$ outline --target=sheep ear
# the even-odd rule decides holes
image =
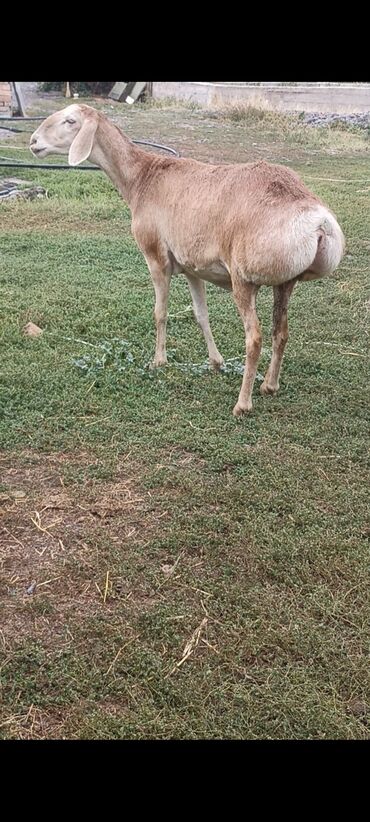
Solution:
[[[80,164],[89,157],[92,150],[93,143],[97,126],[97,119],[88,117],[84,121],[79,131],[70,147],[68,159],[69,165],[76,166]]]

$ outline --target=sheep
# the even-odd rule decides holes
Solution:
[[[155,290],[156,345],[153,368],[167,364],[166,345],[167,310],[171,276],[183,272],[189,284],[195,317],[204,335],[211,366],[218,370],[224,363],[215,343],[209,323],[205,282],[210,282],[231,291],[244,325],[246,352],[243,380],[233,415],[238,416],[252,409],[252,394],[262,342],[260,326],[256,311],[256,297],[261,286],[272,286],[274,299],[271,361],[260,389],[262,395],[273,395],[278,391],[280,370],[288,335],[287,309],[290,297],[297,282],[326,277],[335,271],[344,255],[345,239],[334,214],[308,189],[295,172],[283,166],[262,161],[239,164],[208,164],[188,158],[163,157],[139,148],[104,115],[88,105],[73,104],[47,117],[31,136],[30,149],[36,157],[44,157],[50,154],[67,154],[70,166],[77,166],[89,158],[105,172],[129,206],[132,214],[132,233],[146,260]]]

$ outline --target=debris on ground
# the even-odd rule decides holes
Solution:
[[[33,337],[39,337],[43,332],[43,331],[40,327],[33,323],[32,322],[28,322],[24,328],[23,331],[26,336]]]
[[[0,183],[0,201],[12,199],[27,199],[31,200],[43,198],[48,196],[47,190],[40,186],[32,186],[28,188],[17,188],[18,184],[10,180],[5,180]]]
[[[306,124],[314,126],[331,126],[342,123],[347,126],[355,126],[366,129],[370,127],[370,111],[368,112],[343,114],[337,113],[309,112],[305,112],[303,119]]]

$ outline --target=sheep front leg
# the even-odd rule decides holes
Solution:
[[[168,308],[168,301],[170,286],[171,275],[155,265],[150,265],[150,271],[155,291],[155,307],[154,312],[156,327],[156,346],[154,359],[152,365],[153,369],[167,364],[166,341],[166,332]]]
[[[246,341],[246,358],[243,379],[238,401],[233,410],[234,416],[239,416],[252,409],[252,392],[259,358],[262,344],[262,337],[259,322],[256,311],[256,298],[259,287],[251,283],[245,282],[238,276],[233,282],[233,293],[236,304],[244,324]]]
[[[276,394],[279,388],[279,378],[284,352],[288,338],[288,327],[287,312],[289,300],[294,287],[296,283],[296,279],[275,287],[274,288],[273,329],[272,342],[272,356],[270,364],[260,389],[261,395],[271,395]]]

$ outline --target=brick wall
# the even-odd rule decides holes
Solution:
[[[11,109],[12,94],[11,93],[11,87],[9,82],[0,82],[0,115],[6,109]]]

